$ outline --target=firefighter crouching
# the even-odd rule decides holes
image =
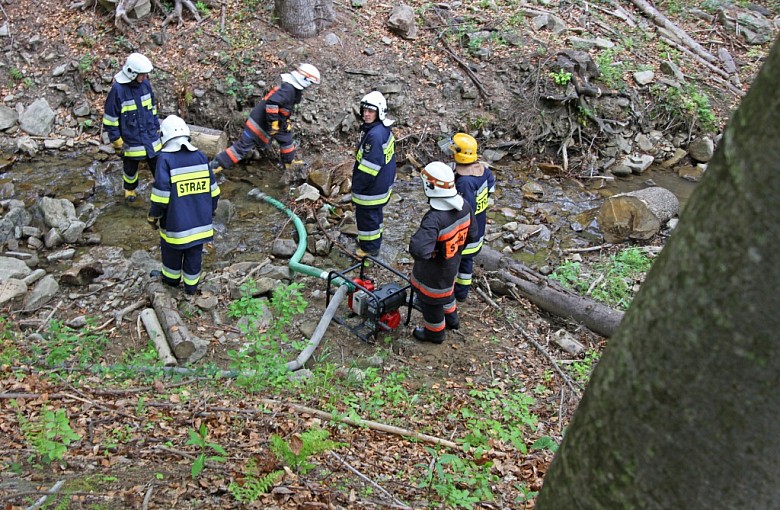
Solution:
[[[162,146],[159,134],[160,125],[157,113],[155,96],[148,77],[153,68],[148,58],[139,53],[132,53],[128,57],[124,66],[114,77],[114,81],[105,102],[103,124],[114,149],[120,152],[123,162],[123,184],[125,200],[132,203],[137,197],[136,189],[138,185],[138,169],[140,161],[146,160],[150,171],[154,174],[157,155]]]
[[[449,149],[453,152],[455,162],[451,165],[454,170],[456,187],[457,191],[472,208],[474,212],[478,233],[477,238],[464,248],[458,272],[455,281],[454,294],[457,301],[462,302],[467,299],[472,284],[473,260],[482,248],[486,226],[489,196],[495,192],[495,179],[488,165],[478,159],[477,151],[478,147],[477,141],[470,135],[463,133],[458,133],[453,136]]]
[[[394,150],[395,139],[390,127],[395,122],[387,117],[387,104],[383,95],[377,91],[372,91],[361,99],[360,112],[363,123],[361,128],[363,133],[356,152],[356,161],[353,167],[352,180],[352,201],[355,207],[355,216],[358,232],[358,247],[355,254],[360,258],[370,255],[377,256],[381,248],[383,229],[383,209],[389,200],[396,175],[396,162]]]
[[[206,156],[189,142],[190,131],[184,120],[172,114],[161,123],[163,147],[158,158],[151,198],[151,205],[147,220],[154,229],[159,228],[161,238],[162,282],[176,288],[183,279],[186,294],[196,294],[201,272],[203,245],[213,239],[212,219],[218,204],[220,189]]]
[[[239,139],[226,150],[218,154],[211,163],[211,168],[217,173],[230,168],[242,160],[256,147],[267,147],[275,139],[279,146],[281,161],[284,165],[287,179],[307,169],[304,161],[296,158],[296,145],[293,138],[293,125],[290,118],[296,105],[301,102],[303,90],[311,85],[320,83],[320,73],[314,65],[304,63],[299,65],[295,70],[281,75],[281,84],[271,89],[252,110]]]
[[[409,253],[415,259],[410,281],[415,291],[416,306],[423,314],[423,327],[415,327],[413,337],[418,340],[441,344],[445,339],[445,329],[459,329],[459,321],[456,302],[453,292],[454,282],[465,246],[477,239],[477,225],[470,205],[457,193],[453,170],[444,162],[434,162],[427,165],[421,172],[422,185],[430,207],[423,217],[419,228],[410,238]]]

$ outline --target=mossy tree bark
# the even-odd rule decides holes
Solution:
[[[294,37],[301,38],[306,38],[315,36],[325,27],[331,24],[336,17],[333,9],[332,0],[274,0],[275,15],[279,18],[280,26]]]
[[[780,385],[780,258],[780,179],[776,173],[780,154],[780,47],[776,43],[757,78],[730,122],[707,173],[682,213],[680,225],[669,240],[603,355],[548,473],[537,501],[536,510],[615,508],[654,509],[777,508],[780,501],[780,399],[777,392]]]

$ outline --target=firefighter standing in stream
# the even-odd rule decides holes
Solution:
[[[478,147],[477,141],[470,135],[463,133],[458,133],[453,136],[449,149],[453,152],[455,163],[450,165],[454,168],[456,188],[459,193],[470,205],[474,213],[478,230],[478,237],[464,248],[455,282],[454,295],[457,301],[462,302],[467,299],[472,283],[473,259],[481,250],[483,243],[487,219],[487,211],[490,195],[495,192],[495,179],[488,165],[478,159],[477,151]]]
[[[306,169],[305,161],[296,158],[296,145],[293,138],[293,125],[290,119],[296,105],[301,102],[303,90],[311,85],[320,83],[320,74],[317,68],[310,64],[304,63],[299,65],[295,70],[281,75],[281,84],[273,88],[252,110],[239,139],[226,150],[218,154],[211,163],[211,167],[215,173],[219,173],[224,169],[229,169],[247,156],[255,146],[266,147],[275,139],[279,146],[281,161],[284,165],[287,179],[296,180],[292,177]]]
[[[429,164],[421,171],[422,186],[431,208],[423,216],[419,229],[412,235],[409,246],[409,253],[415,259],[410,281],[415,293],[416,306],[423,314],[423,326],[414,328],[413,337],[418,340],[441,344],[445,339],[445,329],[459,329],[459,321],[456,301],[453,294],[454,283],[464,247],[478,238],[478,230],[471,207],[456,191],[454,171],[445,163],[436,161]]]
[[[147,220],[152,227],[161,231],[162,283],[175,287],[183,280],[186,294],[196,294],[201,272],[203,245],[213,239],[212,219],[218,204],[220,190],[214,174],[210,169],[208,158],[189,142],[190,131],[184,120],[172,114],[162,122],[162,141],[164,145],[158,159],[151,199],[151,205]]]
[[[355,255],[360,258],[370,255],[377,256],[381,247],[383,228],[383,209],[389,200],[396,175],[396,162],[394,148],[395,139],[390,127],[395,122],[387,118],[387,104],[383,95],[377,91],[373,91],[363,97],[360,103],[360,112],[363,123],[361,128],[363,133],[356,152],[356,161],[353,168],[352,179],[352,201],[355,207],[355,216],[358,232],[358,246]]]
[[[155,96],[148,77],[153,68],[148,58],[139,53],[131,53],[121,71],[116,74],[105,103],[103,122],[109,139],[116,150],[121,152],[123,163],[123,179],[124,197],[127,202],[134,202],[137,196],[136,189],[138,185],[138,169],[140,161],[145,160],[154,176],[157,155],[162,146]]]

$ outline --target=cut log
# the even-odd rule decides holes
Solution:
[[[173,353],[179,361],[186,361],[196,350],[197,344],[200,340],[192,336],[183,322],[179,314],[176,303],[160,282],[152,282],[147,287],[147,294],[154,309]]]
[[[154,344],[156,350],[160,359],[166,367],[177,366],[177,361],[172,352],[161,326],[153,309],[147,308],[142,311],[140,315],[141,320]]]
[[[521,263],[484,245],[481,252],[475,259],[475,263],[487,271],[494,271],[505,285],[509,285],[540,308],[559,317],[568,318],[584,325],[597,334],[608,337],[614,334],[624,314],[620,311],[589,298],[581,296],[563,287],[559,283],[532,270]]]
[[[190,129],[191,143],[200,150],[205,153],[208,158],[213,159],[219,153],[223,151],[227,148],[228,139],[227,135],[224,131],[193,125],[187,125]]]
[[[646,240],[651,238],[658,233],[662,225],[679,213],[679,201],[671,191],[660,187],[651,187],[646,189],[615,195],[607,199],[600,208],[597,219],[605,240],[610,243],[619,243],[629,239]]]

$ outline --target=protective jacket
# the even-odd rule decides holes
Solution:
[[[468,165],[454,164],[456,189],[473,208],[478,231],[477,238],[466,246],[463,252],[464,256],[477,254],[482,247],[486,226],[487,216],[486,212],[488,205],[489,195],[495,192],[495,179],[489,167],[484,162],[476,162]]]
[[[427,302],[448,302],[452,300],[454,282],[464,247],[477,238],[477,228],[471,206],[465,201],[461,210],[453,209],[444,211],[431,208],[424,216],[419,228],[410,239],[409,252],[415,261],[410,282]]]
[[[123,157],[134,159],[145,159],[154,158],[162,147],[160,136],[160,124],[157,115],[156,101],[149,79],[139,83],[135,80],[125,84],[114,82],[105,102],[103,122],[111,142],[115,141],[121,137],[124,143]]]
[[[391,188],[396,178],[396,162],[394,150],[395,139],[390,128],[378,120],[373,123],[362,125],[363,134],[356,153],[356,161],[353,168],[352,183],[352,201],[357,205],[365,207],[378,207],[387,203],[392,192]]]
[[[154,185],[152,190],[149,217],[160,218],[160,234],[163,241],[174,248],[183,249],[211,241],[213,237],[212,217],[216,210],[219,198],[220,190],[205,154],[199,150],[191,151],[183,148],[177,152],[161,152],[158,157]]]
[[[288,83],[284,82],[269,91],[261,101],[257,103],[250,113],[241,136],[232,146],[216,156],[217,163],[224,168],[230,168],[243,159],[256,146],[266,146],[274,139],[279,143],[280,155],[283,162],[288,164],[295,158],[296,146],[293,139],[290,117],[296,105],[302,101],[302,91],[297,89]],[[276,127],[273,122],[278,122],[278,131],[274,133],[271,126]]]

